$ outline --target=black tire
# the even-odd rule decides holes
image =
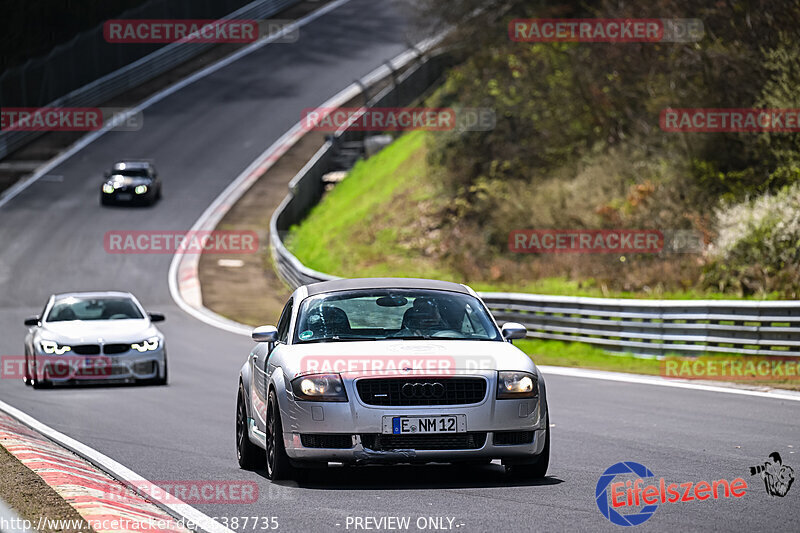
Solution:
[[[30,357],[28,353],[25,354],[25,358],[24,365],[25,363],[24,375],[23,380],[26,386],[31,386],[32,384],[32,380],[29,375],[30,365],[29,367],[28,358]]]
[[[270,390],[267,407],[266,438],[266,463],[267,477],[273,481],[280,480],[288,480],[297,478],[297,471],[291,464],[285,450],[283,439],[282,425],[280,417],[280,411],[274,390]]]
[[[164,359],[164,377],[156,378],[154,382],[157,385],[164,386],[168,384],[168,365],[166,353],[165,352]]]
[[[549,415],[546,415],[546,421],[545,442],[543,450],[537,457],[534,463],[508,465],[506,468],[507,472],[513,477],[523,479],[540,479],[546,477],[547,471],[549,466],[550,454],[550,434]]]
[[[167,359],[165,353],[164,364],[164,376],[162,377],[157,376],[153,378],[149,378],[135,381],[137,384],[146,385],[166,386],[168,383],[168,366]]]
[[[32,387],[35,389],[47,389],[52,388],[52,382],[44,378],[40,379],[36,376],[33,376]]]
[[[246,406],[244,400],[244,389],[240,383],[237,401],[236,429],[237,449],[237,457],[240,468],[247,470],[253,470],[263,465],[265,457],[262,450],[252,443],[248,436]]]
[[[110,205],[110,203],[107,199],[105,194],[101,192],[100,201],[101,206],[106,206]]]

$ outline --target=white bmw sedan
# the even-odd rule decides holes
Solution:
[[[549,423],[544,379],[530,358],[510,342],[527,334],[523,325],[508,323],[500,329],[477,294],[470,288],[456,283],[415,279],[346,279],[298,287],[286,305],[277,325],[255,328],[253,338],[258,343],[241,369],[237,404],[237,455],[241,468],[265,467],[270,479],[293,478],[301,468],[336,462],[355,464],[447,462],[486,463],[499,458],[511,473],[527,477],[545,477],[549,462]]]
[[[163,335],[153,323],[165,320],[160,313],[147,313],[132,294],[124,292],[84,292],[51,295],[41,315],[26,319],[25,324],[29,329],[25,339],[25,383],[36,388],[50,387],[55,383],[140,382],[165,385],[168,379],[166,350]]]

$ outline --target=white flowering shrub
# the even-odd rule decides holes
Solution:
[[[784,297],[797,298],[800,281],[800,184],[796,183],[784,188],[775,194],[766,194],[739,204],[724,206],[716,211],[718,237],[711,251],[711,260],[707,274],[707,281],[723,290],[734,290],[746,295],[751,294],[777,292]]]

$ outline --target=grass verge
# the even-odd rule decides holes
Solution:
[[[529,355],[536,364],[567,367],[577,367],[589,369],[659,376],[678,379],[698,379],[705,377],[704,382],[717,382],[736,383],[741,386],[754,388],[769,387],[800,391],[800,372],[797,372],[798,365],[796,361],[788,358],[781,362],[781,372],[786,372],[787,368],[792,369],[792,373],[778,378],[761,379],[757,377],[759,361],[773,361],[761,358],[755,359],[740,355],[724,354],[692,358],[676,356],[669,356],[663,360],[649,359],[626,355],[616,355],[584,343],[572,343],[549,340],[527,339],[514,342],[516,346]],[[730,368],[731,364],[737,364],[741,375],[737,378],[725,379],[725,375],[729,376],[734,372],[722,370],[726,367]]]
[[[437,188],[427,162],[426,133],[414,132],[403,136],[371,159],[358,162],[345,180],[324,197],[301,224],[293,227],[285,242],[289,250],[308,266],[316,270],[345,277],[394,276],[435,278],[462,282],[463,278],[433,253],[440,244],[441,234],[435,223],[435,213],[445,207],[446,198]],[[660,376],[661,368],[658,360],[611,354],[586,344],[524,339],[516,344],[539,364],[573,367]],[[730,299],[731,295],[691,290],[664,292],[656,295],[639,292],[609,291],[591,279],[578,280],[550,277],[515,285],[486,280],[468,281],[478,291],[521,292],[577,296],[683,299]],[[781,381],[747,381],[745,385],[770,386],[800,390],[796,380],[789,379]]]
[[[368,160],[359,161],[345,180],[334,188],[310,213],[301,225],[292,228],[286,242],[287,247],[308,266],[322,272],[345,276],[377,277],[398,275],[435,277],[452,280],[452,274],[438,265],[434,259],[418,254],[420,224],[424,221],[417,209],[408,209],[409,205],[422,207],[436,203],[436,192],[427,178],[425,159],[424,136],[415,133],[399,138],[389,149],[385,149]]]
[[[463,282],[465,278],[439,252],[459,236],[457,226],[455,232],[443,230],[441,213],[448,209],[448,197],[438,187],[434,169],[428,163],[427,132],[417,131],[404,135],[371,159],[359,161],[344,181],[322,199],[302,223],[293,227],[285,241],[286,247],[306,265],[318,271],[346,277],[398,276],[432,278]],[[492,279],[497,274],[490,261],[481,278],[466,280],[475,290],[482,291],[517,292],[577,296],[623,298],[702,299],[736,299],[734,295],[694,289],[659,291],[635,291],[613,290],[593,278],[571,279],[561,276],[550,276],[511,283]],[[463,234],[463,247],[468,247],[470,239],[480,239],[481,235]],[[770,299],[776,298],[775,294],[765,296]]]
[[[517,341],[514,344],[531,357],[536,364],[570,367],[578,367],[590,369],[652,375],[660,375],[660,362],[655,359],[648,359],[623,355],[613,355],[587,344],[579,343],[571,343],[549,340],[526,339]]]

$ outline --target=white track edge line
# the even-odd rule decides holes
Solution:
[[[238,176],[228,185],[200,216],[190,230],[196,232],[205,226],[214,217],[221,219],[228,210],[220,211],[220,206],[227,202],[233,203],[243,195],[253,184],[246,182],[252,173],[280,150],[286,147],[287,142],[303,130],[302,120],[296,124],[278,139],[257,158]],[[202,322],[226,331],[250,337],[253,328],[222,316],[201,305],[199,308],[191,305],[182,298],[179,286],[178,273],[185,254],[176,253],[173,257],[168,274],[168,283],[170,294],[177,305],[184,311]],[[363,90],[358,83],[353,83],[319,106],[323,108],[338,107],[358,95]],[[403,66],[418,54],[413,48],[403,52],[390,61],[394,67]],[[385,63],[361,79],[368,82],[375,81],[392,72]],[[429,39],[417,45],[417,49],[430,49],[439,39]]]
[[[604,380],[634,384],[651,385],[711,392],[734,394],[778,400],[800,401],[800,393],[795,393],[791,391],[781,391],[777,389],[771,389],[767,391],[757,391],[722,385],[712,385],[693,383],[686,380],[674,380],[653,376],[568,367],[537,365],[545,374],[545,378],[549,374],[562,376]]]
[[[80,151],[110,130],[120,121],[151,106],[183,88],[217,71],[281,37],[285,34],[307,24],[352,0],[336,0],[289,25],[276,35],[250,45],[158,92],[102,128],[83,137],[79,141],[35,171],[33,175],[5,191],[0,197],[0,207],[2,207],[53,169]],[[0,410],[87,460],[116,479],[122,481],[147,481],[143,477],[110,458],[74,439],[49,427],[23,412],[0,400]],[[183,518],[194,523],[205,532],[212,533],[235,533],[186,503],[165,503],[148,500],[174,517]],[[214,326],[227,319],[217,316]],[[231,331],[235,323],[229,320],[231,324],[224,328]],[[208,322],[212,319],[208,318],[203,321]]]
[[[25,413],[0,400],[0,410],[4,412],[21,423],[38,432],[47,438],[83,458],[110,475],[116,480],[129,483],[136,482],[140,483],[148,480],[105,455],[74,439],[42,423]],[[210,517],[186,503],[175,503],[159,502],[149,498],[143,498],[168,513],[171,517],[195,523],[198,528],[208,533],[236,533],[217,522]]]
[[[66,150],[40,167],[29,177],[15,184],[0,195],[0,209],[6,204],[52,170],[112,129],[118,124],[189,85],[223,68],[268,44],[281,38],[290,32],[305,25],[352,0],[336,0],[286,26],[279,32],[264,39],[255,42],[167,87],[156,93],[139,104],[118,115],[110,122],[98,130],[87,134]]]
[[[659,377],[566,367],[536,365],[549,374],[590,379],[601,379],[628,383],[671,387],[758,397],[781,400],[800,401],[800,393],[796,396],[788,392],[768,391],[754,391],[721,385],[716,386],[670,380]],[[239,199],[251,186],[242,186],[252,172],[279,150],[295,135],[302,129],[302,123],[299,122],[278,139],[229,184],[203,213],[192,227],[192,231],[198,231],[214,216],[223,217],[227,210],[220,215],[217,210],[224,202]],[[183,256],[175,253],[168,274],[168,283],[171,296],[177,305],[184,311],[202,322],[219,329],[249,337],[252,331],[252,327],[226,318],[203,306],[197,308],[189,304],[182,298],[178,284],[178,272]],[[361,87],[354,83],[318,107],[338,107],[361,91]],[[379,78],[389,68],[384,64],[365,77],[365,79]],[[406,60],[413,51],[408,50],[391,61],[393,65]],[[422,49],[428,49],[436,39],[431,39],[416,46]]]

